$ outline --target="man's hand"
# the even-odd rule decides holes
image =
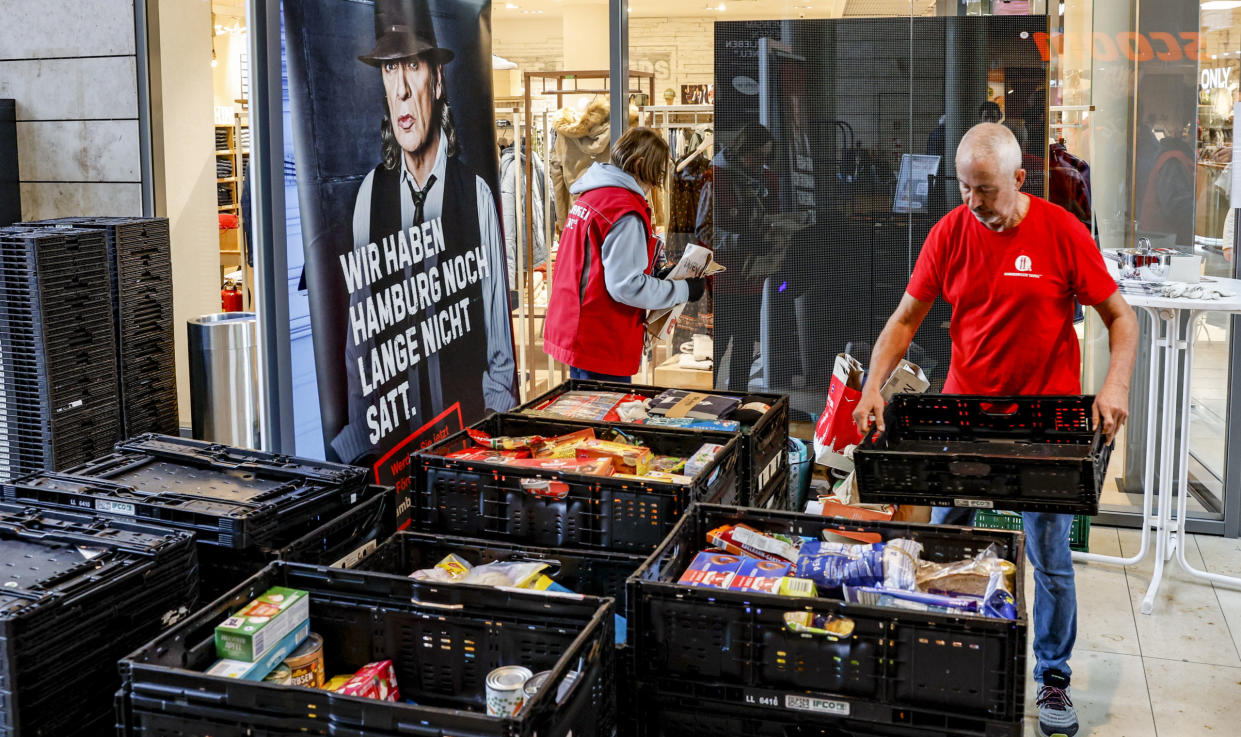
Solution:
[[[875,420],[876,428],[876,437],[882,435],[885,430],[884,419],[884,413],[885,401],[878,390],[869,389],[864,391],[861,398],[853,414],[854,421],[864,436],[870,428],[872,414]]]
[[[1099,427],[1102,421],[1102,431],[1110,443],[1116,433],[1125,422],[1128,416],[1129,395],[1128,388],[1122,385],[1109,382],[1105,384],[1096,396],[1092,411],[1092,416],[1095,427]]]

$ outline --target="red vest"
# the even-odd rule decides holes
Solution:
[[[648,266],[645,273],[650,273],[656,253],[657,241],[651,235],[651,217],[649,205],[642,195],[621,187],[605,187],[583,193],[570,210],[559,242],[544,332],[544,351],[558,361],[583,370],[619,376],[631,376],[639,371],[644,343],[644,310],[616,302],[607,291],[602,260],[602,242],[613,225],[622,217],[632,213],[641,216],[648,236],[646,245]],[[625,244],[621,247],[640,247],[636,244]]]

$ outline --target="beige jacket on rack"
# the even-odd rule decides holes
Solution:
[[[569,193],[572,186],[595,162],[606,163],[610,159],[610,104],[606,98],[596,97],[581,111],[568,107],[559,110],[550,122],[557,135],[550,159],[550,172],[554,190],[557,230],[567,219],[568,211],[576,198]],[[662,196],[655,194],[653,198],[653,222],[658,225],[666,224],[666,205]],[[637,109],[631,105],[629,119],[631,127],[637,125],[639,118]]]

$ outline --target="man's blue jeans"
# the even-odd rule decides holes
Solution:
[[[1068,676],[1072,673],[1068,664],[1075,642],[1077,626],[1077,608],[1073,562],[1069,545],[1069,538],[1073,518],[1071,514],[1022,513],[1027,555],[1035,570],[1034,630],[1035,680],[1041,684],[1045,673],[1052,669]],[[975,510],[936,506],[932,511],[932,523],[972,526]]]
[[[632,377],[628,376],[620,376],[610,375],[589,371],[575,367],[570,366],[570,379],[605,381],[617,383],[632,383]]]

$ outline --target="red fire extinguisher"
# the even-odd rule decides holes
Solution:
[[[226,280],[221,291],[222,307],[222,312],[240,312],[243,308],[243,299],[240,287],[237,283],[231,280]]]

